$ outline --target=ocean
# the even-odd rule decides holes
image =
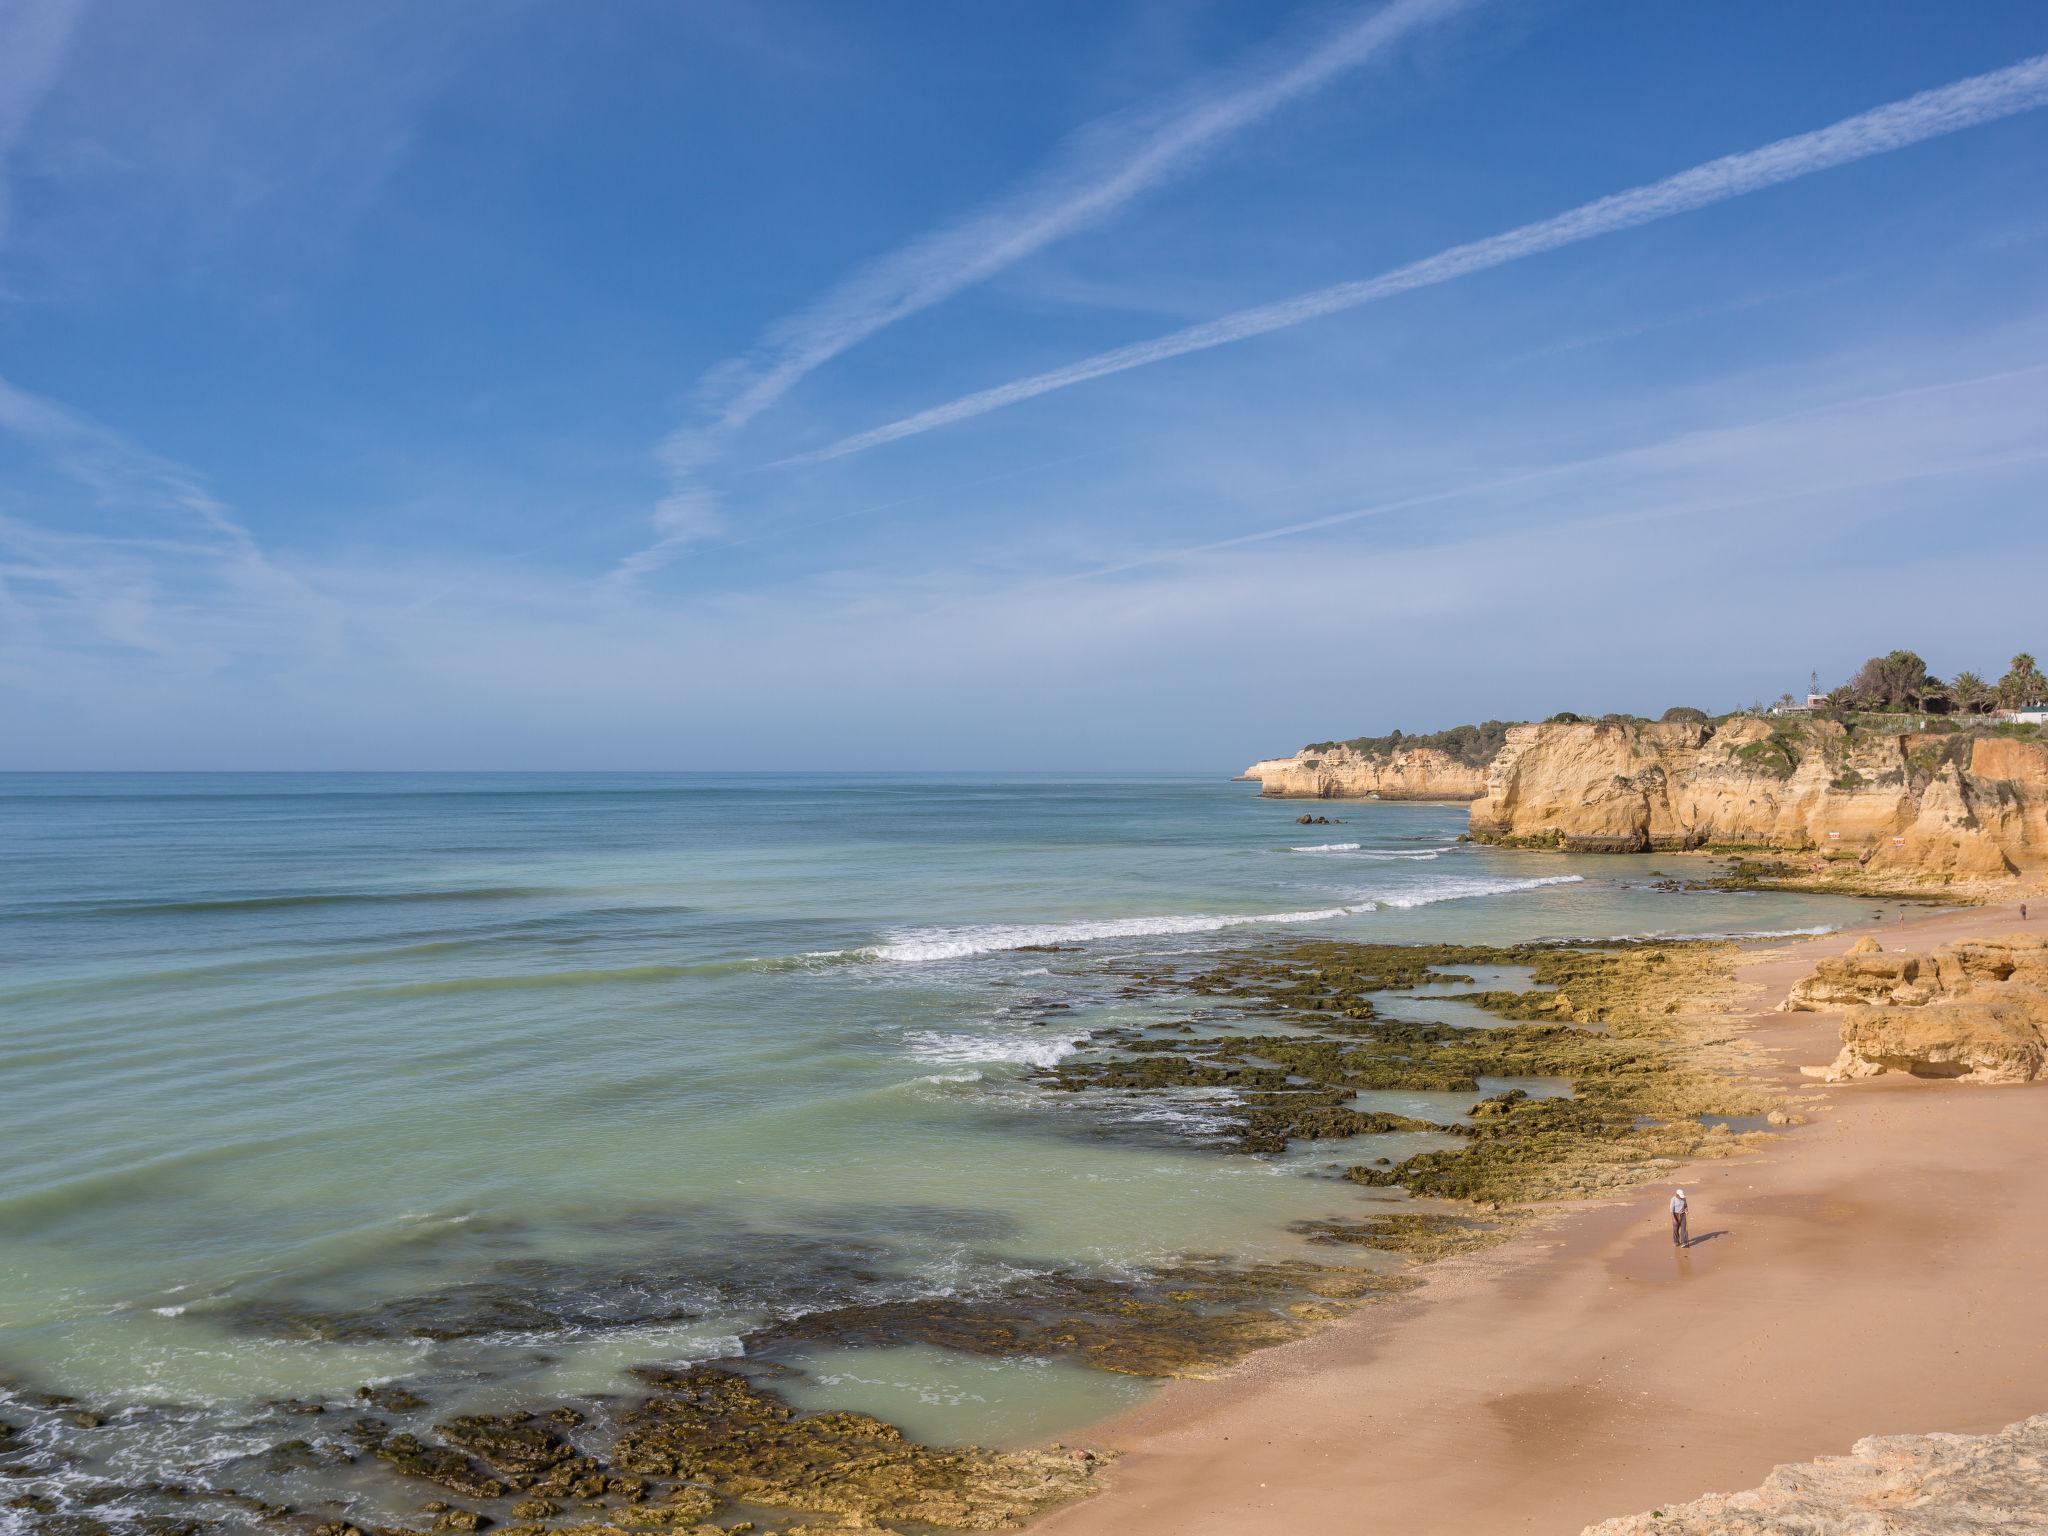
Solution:
[[[46,1407],[23,1434],[43,1459],[15,1485],[60,1501],[97,1481],[217,1476],[276,1443],[278,1400],[348,1401],[362,1386],[401,1381],[443,1411],[626,1394],[632,1365],[742,1358],[756,1329],[855,1302],[975,1293],[1046,1271],[1114,1274],[1195,1254],[1278,1257],[1300,1251],[1287,1223],[1342,1213],[1357,1191],[1327,1177],[1328,1155],[1223,1156],[1212,1146],[1227,1101],[1145,1108],[1040,1090],[1030,1078],[1103,1027],[1157,1019],[1159,1000],[1125,996],[1118,967],[1297,935],[1419,941],[1788,932],[1868,920],[1838,898],[1668,889],[1684,861],[1497,851],[1461,843],[1462,806],[1263,801],[1252,786],[1201,777],[623,774],[15,775],[0,784],[0,1422],[42,1393],[71,1396],[105,1421],[86,1450]],[[801,1405],[861,1408],[928,1440],[1020,1444],[1067,1433],[1132,1402],[1143,1383],[1068,1361],[824,1337],[784,1350],[785,1394]]]

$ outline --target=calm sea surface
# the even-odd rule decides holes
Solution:
[[[345,1396],[363,1383],[403,1377],[475,1404],[621,1389],[625,1365],[727,1356],[750,1325],[854,1296],[970,1289],[1033,1266],[1129,1267],[1189,1252],[1292,1252],[1288,1220],[1340,1213],[1353,1194],[1294,1157],[1246,1159],[1204,1149],[1200,1124],[1108,1125],[1086,1105],[1023,1082],[1090,1029],[1138,1015],[1101,969],[1106,957],[1223,947],[1281,933],[1416,940],[1789,930],[1860,920],[1850,903],[1800,896],[1658,892],[1645,860],[1496,852],[1458,844],[1462,807],[1319,804],[1343,826],[1298,827],[1303,803],[1259,800],[1253,787],[1194,778],[612,775],[10,775],[0,787],[0,1382],[116,1405],[172,1404],[122,1450],[130,1473],[242,1453],[242,1410],[263,1398]],[[937,1439],[1021,1440],[1065,1429],[1127,1402],[1135,1384],[1073,1366],[954,1357],[929,1349],[820,1350],[791,1392],[805,1402],[864,1407]]]

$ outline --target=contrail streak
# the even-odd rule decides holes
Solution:
[[[747,353],[714,366],[699,383],[699,411],[665,437],[657,452],[670,484],[652,517],[657,541],[620,563],[614,576],[629,580],[669,562],[684,547],[709,538],[723,523],[718,496],[701,481],[735,436],[814,372],[882,330],[990,279],[1047,247],[1116,214],[1124,205],[1187,172],[1240,133],[1391,53],[1410,36],[1478,8],[1485,0],[1390,0],[1374,9],[1355,11],[1307,44],[1267,50],[1181,96],[1116,113],[1068,136],[1039,170],[1005,195],[861,267],[804,309],[773,324]]]
[[[1140,113],[1110,119],[1076,135],[1046,171],[1005,199],[908,245],[850,277],[815,305],[773,327],[753,356],[724,365],[716,382],[725,386],[714,428],[728,434],[768,409],[806,375],[880,330],[958,293],[1105,216],[1175,175],[1228,138],[1387,52],[1410,34],[1471,8],[1478,0],[1396,0],[1344,25],[1299,56],[1231,80],[1212,95],[1181,104],[1148,123]]]
[[[780,462],[789,466],[841,458],[1098,378],[1251,338],[1601,236],[1681,214],[2048,104],[2048,53],[1870,110],[1825,128],[1711,161],[1653,184],[1610,195],[1545,220],[1462,245],[1372,278],[1343,283],[1185,328],[1156,339],[1111,350],[1074,364],[978,392]]]

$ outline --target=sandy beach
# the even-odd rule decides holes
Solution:
[[[1575,1533],[1596,1520],[1756,1484],[1776,1465],[1844,1451],[1861,1435],[1891,1432],[1988,1432],[2048,1407],[2048,1309],[2041,1305],[2048,1241],[2048,1087],[1938,1083],[1894,1075],[1837,1087],[1801,1079],[1798,1067],[1826,1063],[1838,1048],[1835,1016],[1774,1012],[1792,982],[1869,932],[1893,949],[2021,930],[2016,907],[1994,906],[1847,931],[1775,950],[1744,967],[1757,1011],[1729,1019],[1765,1073],[1818,1098],[1811,1120],[1759,1155],[1686,1167],[1673,1179],[1692,1196],[1692,1248],[1673,1250],[1664,1213],[1667,1186],[1571,1211],[1523,1242],[1433,1267],[1414,1298],[1368,1310],[1307,1340],[1260,1354],[1219,1382],[1180,1383],[1097,1432],[1093,1443],[1123,1452],[1102,1495],[1058,1511],[1033,1528],[1046,1536],[1182,1536],[1243,1531]]]

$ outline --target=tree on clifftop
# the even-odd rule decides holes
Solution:
[[[2012,657],[2010,669],[2000,681],[1997,691],[1999,703],[2007,708],[2016,709],[2038,708],[2048,704],[2048,678],[2040,672],[2032,654],[2021,653]]]
[[[1847,685],[1857,707],[1874,711],[1915,709],[1929,682],[1926,664],[1917,654],[1906,650],[1895,650],[1882,657],[1874,657],[1866,661]]]

